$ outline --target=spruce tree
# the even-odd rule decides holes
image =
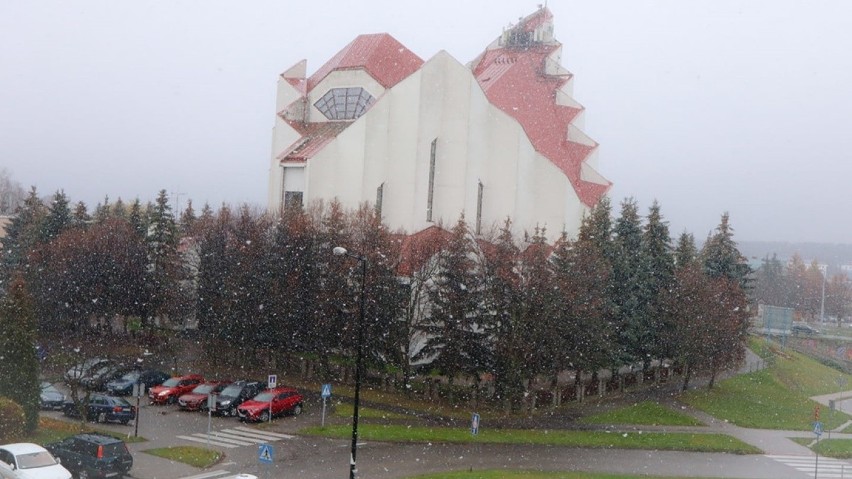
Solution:
[[[47,215],[47,209],[38,196],[37,190],[33,187],[21,206],[6,228],[6,236],[0,240],[3,248],[2,263],[2,270],[0,276],[0,291],[5,291],[9,284],[11,279],[16,271],[26,271],[27,257],[40,244],[42,225]]]
[[[76,204],[72,214],[72,226],[79,228],[84,228],[88,226],[92,219],[88,212],[87,205],[82,201],[76,202]]]
[[[729,216],[727,212],[722,215],[721,221],[715,232],[705,244],[702,250],[702,255],[705,272],[711,278],[727,278],[737,282],[746,291],[749,287],[751,270],[745,258],[738,249],[736,243],[733,239],[733,229],[729,223]]]
[[[646,321],[646,327],[650,329],[648,351],[653,357],[661,358],[664,353],[664,345],[659,335],[662,328],[660,317],[661,313],[660,294],[670,288],[674,280],[674,258],[672,252],[671,238],[669,234],[668,224],[663,220],[658,202],[654,201],[649,211],[642,239],[643,258],[646,262],[645,284],[644,289],[647,295],[647,302],[645,307]]]
[[[48,208],[48,211],[42,226],[40,242],[46,243],[51,241],[72,225],[72,218],[68,199],[62,190],[55,193]]]
[[[622,202],[621,213],[613,229],[614,258],[611,288],[613,301],[615,308],[615,321],[619,344],[617,363],[640,360],[646,368],[650,364],[656,343],[647,307],[652,294],[648,289],[648,267],[649,261],[643,248],[642,227],[636,202],[632,199],[627,199]]]
[[[9,287],[7,295],[0,303],[0,359],[0,379],[0,397],[8,397],[24,408],[27,431],[32,432],[37,428],[39,411],[39,367],[35,347],[37,328],[31,300],[26,290],[25,284],[21,276],[16,275]]]
[[[426,329],[429,338],[418,356],[428,358],[434,356],[433,366],[449,378],[451,385],[456,377],[463,374],[473,376],[491,369],[492,361],[491,350],[486,333],[478,326],[482,320],[482,300],[481,277],[477,263],[478,251],[462,215],[451,231],[446,250],[439,256],[440,268],[434,280],[434,287],[430,295],[432,307],[430,319],[432,325]]]

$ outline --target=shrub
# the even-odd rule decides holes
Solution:
[[[18,404],[12,400],[4,397],[0,397],[0,443],[4,443],[13,442],[22,438],[26,429],[26,419],[24,409]]]

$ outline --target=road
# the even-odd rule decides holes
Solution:
[[[626,450],[585,449],[548,446],[472,444],[468,445],[368,443],[359,444],[358,463],[360,478],[395,479],[423,473],[471,469],[529,469],[563,471],[569,470],[656,475],[765,479],[813,477],[813,456],[797,445],[779,435],[761,439],[759,431],[734,429],[729,425],[719,425],[728,432],[753,442],[765,440],[764,447],[772,455],[742,455]],[[207,414],[180,412],[173,406],[142,406],[138,433],[149,441],[128,445],[136,460],[130,476],[137,479],[224,479],[240,472],[275,478],[297,477],[309,478],[348,477],[349,441],[294,435],[300,428],[320,423],[320,405],[308,403],[302,416],[277,418],[272,425],[246,427],[233,418],[212,418],[210,448],[224,452],[225,458],[218,464],[205,470],[159,458],[142,452],[147,449],[177,445],[206,446]],[[821,459],[820,477],[840,477],[840,467],[852,469],[848,464]],[[258,458],[258,443],[273,445],[274,459],[272,466],[261,464]],[[132,436],[134,425],[111,424],[98,426]],[[349,423],[346,419],[331,417],[331,421]],[[44,415],[62,416],[58,413],[48,412]]]

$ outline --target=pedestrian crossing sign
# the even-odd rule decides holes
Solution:
[[[258,457],[260,462],[270,464],[273,462],[273,447],[268,444],[261,444],[259,447],[259,455]]]
[[[323,398],[327,398],[331,396],[331,384],[326,383],[322,385],[322,389],[321,396]]]

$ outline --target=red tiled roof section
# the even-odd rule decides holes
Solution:
[[[363,68],[385,88],[390,88],[419,69],[424,61],[405,47],[390,35],[386,33],[376,34],[360,35],[327,62],[308,79],[307,91],[309,92],[331,72],[337,70],[356,69]]]
[[[413,275],[415,271],[419,271],[430,259],[443,250],[446,243],[449,237],[450,233],[438,226],[433,225],[414,234],[403,236],[400,251],[401,260],[398,267],[398,273],[403,276],[409,276]]]
[[[302,134],[302,137],[276,158],[282,163],[304,162],[318,152],[341,132],[351,124],[351,122],[324,122],[303,124],[297,122],[289,123]]]
[[[535,149],[562,170],[571,182],[580,200],[587,206],[594,206],[609,188],[610,184],[603,185],[581,180],[581,165],[595,147],[568,140],[569,125],[583,109],[556,104],[557,91],[570,79],[570,75],[548,75],[544,73],[545,63],[549,55],[561,45],[555,44],[540,44],[526,48],[502,48],[486,51],[472,71],[490,102],[514,118],[521,124]]]

